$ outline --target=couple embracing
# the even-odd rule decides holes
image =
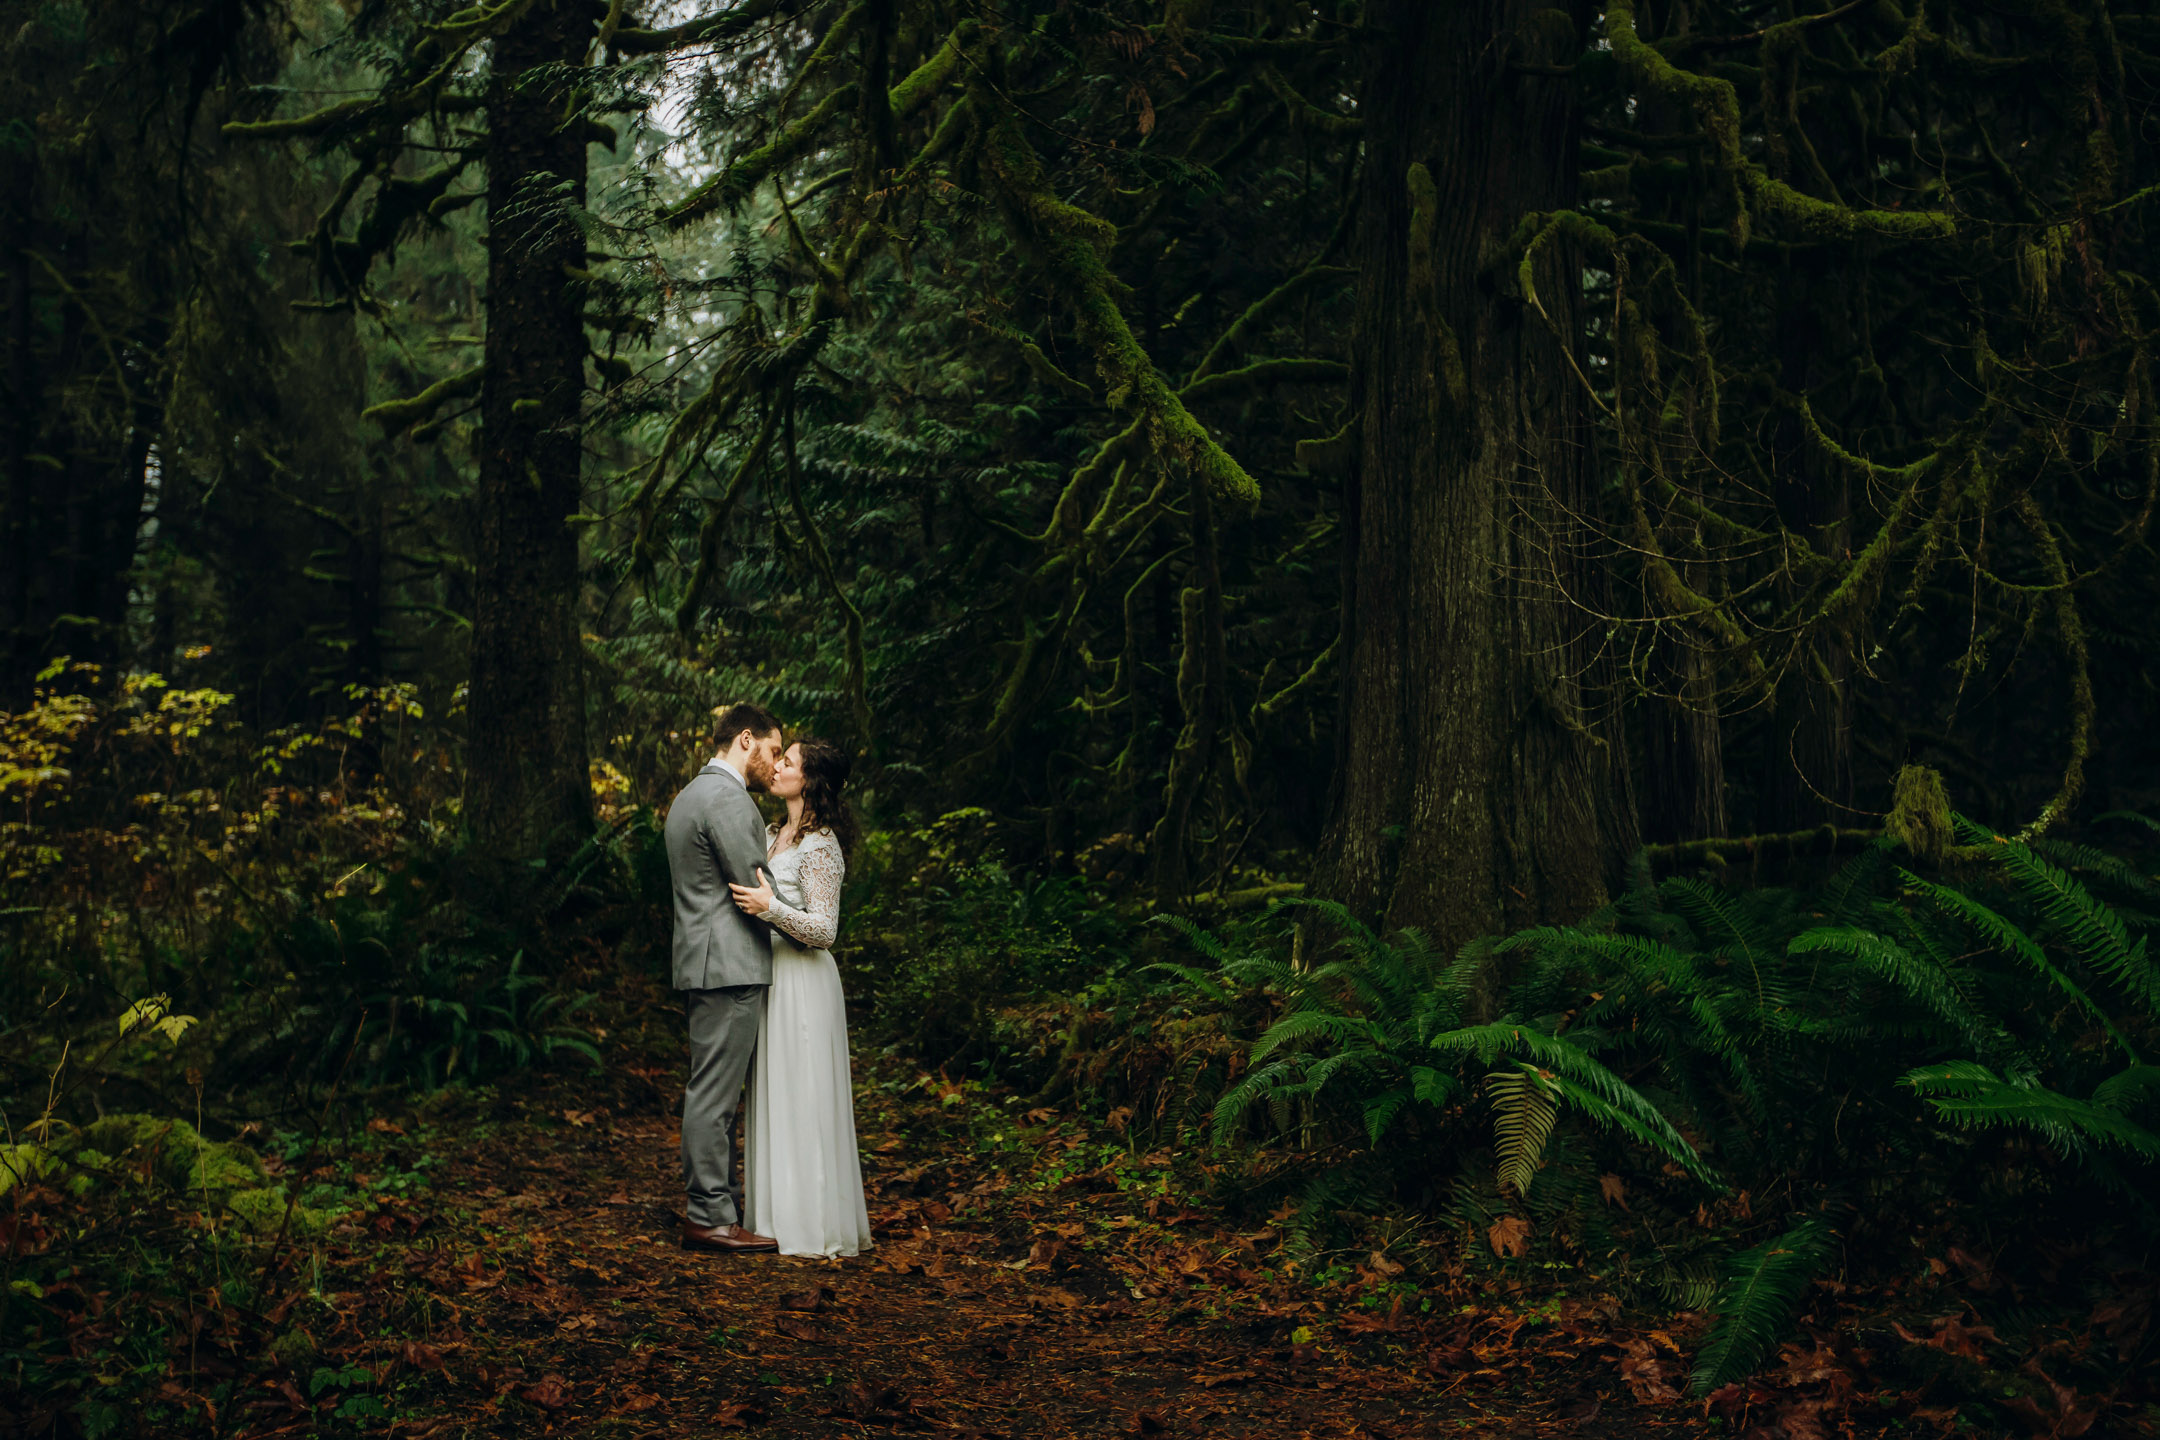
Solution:
[[[785,744],[779,722],[759,706],[738,703],[719,715],[717,752],[670,805],[665,831],[674,898],[673,986],[684,995],[690,1042],[690,1067],[682,1114],[681,1151],[687,1199],[680,1240],[684,1249],[822,1256],[854,1255],[872,1246],[855,1135],[844,996],[832,954],[845,862],[856,831],[843,791],[851,763],[839,746],[809,737]],[[743,1174],[731,1173],[732,1127],[747,1082],[749,1093]],[[786,804],[786,819],[766,825],[751,792],[766,792]]]

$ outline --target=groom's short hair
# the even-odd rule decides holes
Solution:
[[[732,744],[736,736],[748,729],[757,738],[783,730],[780,721],[764,708],[752,702],[740,702],[724,708],[719,714],[715,729],[715,739],[722,749]]]

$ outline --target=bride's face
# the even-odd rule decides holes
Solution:
[[[790,745],[775,763],[767,791],[776,798],[784,800],[794,798],[802,793],[804,782],[800,745]]]

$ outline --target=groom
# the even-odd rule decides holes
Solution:
[[[771,931],[735,906],[729,884],[757,885],[766,857],[766,831],[751,791],[765,791],[782,751],[781,725],[769,712],[751,703],[731,705],[718,717],[716,754],[677,795],[668,812],[665,833],[674,900],[673,951],[674,988],[684,993],[690,1041],[690,1068],[682,1115],[681,1152],[688,1202],[679,1240],[683,1249],[726,1252],[774,1251],[777,1242],[745,1229],[742,1178],[731,1174],[732,1122],[752,1061],[771,972]]]

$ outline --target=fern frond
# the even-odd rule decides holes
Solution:
[[[1527,1196],[1558,1117],[1555,1094],[1533,1066],[1518,1064],[1515,1068],[1491,1073],[1486,1081],[1495,1114],[1495,1136],[1498,1159],[1496,1178],[1499,1184],[1513,1188],[1518,1196]]]
[[[1826,887],[1825,898],[1828,918],[1844,924],[1857,924],[1864,918],[1895,852],[1901,848],[1898,842],[1885,837],[1877,839],[1839,870]]]
[[[1997,857],[2025,891],[2039,903],[2054,926],[2064,934],[2087,962],[2114,980],[2151,1014],[2160,998],[2160,974],[2146,954],[2146,939],[2141,936],[2133,942],[2120,916],[2066,872],[2014,840],[1997,847]]]
[[[2040,944],[2013,922],[1979,901],[1954,889],[1901,870],[1900,874],[1907,889],[1959,921],[1985,941],[2041,975],[2104,1026],[2122,1049],[2134,1060],[2137,1056],[2101,1005],[2049,959]]]
[[[1280,1091],[1300,1085],[1298,1068],[1285,1058],[1248,1072],[1217,1101],[1211,1116],[1212,1140],[1218,1146],[1226,1144],[1254,1106],[1273,1099]]]
[[[1255,1042],[1249,1058],[1257,1064],[1286,1044],[1318,1037],[1339,1044],[1362,1040],[1377,1047],[1385,1041],[1370,1021],[1357,1017],[1317,1010],[1296,1010],[1281,1017]]]
[[[1517,1022],[1501,1021],[1482,1026],[1465,1027],[1434,1037],[1429,1043],[1438,1053],[1473,1056],[1487,1066],[1502,1056],[1530,1060],[1546,1073],[1546,1081],[1572,1100],[1583,1113],[1602,1124],[1616,1125],[1686,1170],[1702,1183],[1721,1190],[1724,1186],[1691,1145],[1647,1098],[1596,1060],[1575,1038],[1549,1035]]]
[[[1666,1261],[1651,1278],[1651,1282],[1665,1301],[1675,1309],[1698,1310],[1708,1307],[1716,1295],[1720,1279],[1714,1270],[1696,1261],[1685,1268]]]
[[[1233,1003],[1237,996],[1220,971],[1207,971],[1174,962],[1155,962],[1140,968],[1140,974],[1159,971],[1184,982],[1185,986],[1211,1002],[1226,1005]]]
[[[2160,1137],[2114,1108],[2082,1101],[2035,1084],[2025,1084],[1999,1076],[1978,1062],[1956,1061],[1918,1068],[1901,1077],[1900,1083],[1908,1085],[1939,1114],[1966,1128],[2019,1127],[2034,1130],[2069,1156],[2082,1156],[2093,1145],[2118,1147],[2148,1161],[2160,1161]]]
[[[1770,937],[1740,913],[1727,895],[1716,886],[1692,877],[1672,877],[1658,887],[1661,898],[1671,899],[1679,909],[1688,915],[1706,935],[1721,932],[1751,958],[1756,951],[1771,949]]]
[[[1363,1116],[1370,1145],[1377,1146],[1414,1096],[1405,1089],[1393,1089],[1371,1098],[1364,1107]]]
[[[1975,1012],[1942,969],[1913,955],[1889,937],[1855,927],[1843,926],[1809,929],[1789,942],[1788,951],[1794,954],[1830,952],[1847,956],[1909,996],[1976,1049],[2004,1049],[2010,1041],[2002,1030]]]
[[[1731,1261],[1712,1303],[1713,1321],[1692,1373],[1692,1389],[1700,1397],[1745,1377],[1770,1353],[1791,1324],[1807,1286],[1828,1255],[1832,1235],[1822,1220],[1810,1217],[1772,1240],[1741,1253]]]
[[[2135,1064],[2111,1077],[2096,1087],[2092,1096],[2092,1103],[2135,1119],[2148,1113],[2160,1113],[2160,1066]]]

